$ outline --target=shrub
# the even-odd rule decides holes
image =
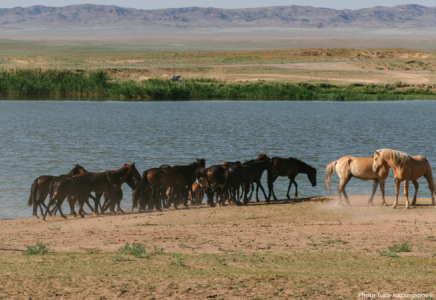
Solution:
[[[35,246],[26,246],[27,250],[23,251],[23,255],[43,255],[48,253],[48,249],[47,249],[46,245],[45,245],[38,241]]]

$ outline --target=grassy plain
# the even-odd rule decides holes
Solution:
[[[129,213],[122,215],[87,216],[83,219],[70,217],[67,221],[57,217],[49,217],[46,222],[33,218],[2,221],[0,255],[0,298],[9,299],[37,298],[94,299],[113,299],[118,297],[128,299],[307,299],[359,299],[359,293],[434,293],[434,278],[436,274],[435,228],[436,220],[429,199],[418,199],[419,206],[406,210],[379,206],[380,199],[375,199],[376,207],[366,207],[367,196],[351,196],[351,206],[338,207],[335,202],[325,198],[308,202],[294,203],[281,201],[270,205],[253,203],[245,207],[232,206],[215,208],[193,207],[176,211],[172,209],[163,212]],[[36,247],[38,242],[48,250],[47,254],[23,255],[29,246]],[[387,198],[389,204],[393,199]]]
[[[176,64],[176,73],[184,79],[214,79],[229,82],[249,82],[263,80],[268,82],[315,83],[328,83],[342,85],[358,83],[365,84],[392,84],[401,82],[415,89],[433,87],[436,83],[436,49],[435,34],[428,30],[405,30],[401,32],[393,30],[381,30],[373,32],[362,30],[316,30],[254,29],[202,31],[189,31],[181,29],[131,30],[114,29],[113,31],[95,29],[86,31],[80,30],[72,32],[67,30],[49,31],[25,31],[1,32],[0,37],[0,68],[4,70],[19,69],[66,70],[85,72],[100,69],[106,70],[113,80],[138,82],[152,78],[167,79],[173,75],[173,61],[174,53],[178,53]]]

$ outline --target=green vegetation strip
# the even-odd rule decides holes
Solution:
[[[318,84],[259,81],[253,82],[230,82],[212,79],[187,79],[180,82],[174,82],[162,79],[150,79],[139,82],[133,81],[118,81],[112,80],[106,71],[100,70],[89,72],[77,72],[65,70],[16,70],[4,71],[0,72],[0,97],[12,96],[25,99],[30,96],[41,97],[53,97],[62,96],[66,98],[75,96],[86,97],[108,97],[125,100],[197,100],[201,99],[228,100],[323,100],[334,101],[405,100],[436,99],[436,94],[428,87],[418,88],[411,88],[401,83],[381,85],[367,84],[335,85],[324,83],[316,83]]]

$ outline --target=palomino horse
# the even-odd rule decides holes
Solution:
[[[110,170],[103,172],[89,172],[76,175],[70,178],[66,178],[55,181],[53,187],[53,193],[44,215],[44,220],[51,205],[55,203],[62,217],[67,218],[62,214],[61,205],[66,196],[77,196],[79,201],[79,213],[83,218],[83,204],[91,192],[100,193],[109,192],[114,199],[116,195],[124,182],[130,177],[134,177],[139,180],[142,178],[136,168],[134,162],[130,164],[124,164],[124,166],[116,170]],[[98,213],[99,197],[95,204],[95,213]]]
[[[276,174],[268,173],[269,197],[273,194],[274,200],[277,200],[273,189],[274,185],[273,184],[278,176],[287,177],[291,180],[288,187],[286,197],[290,199],[289,193],[292,185],[294,183],[296,188],[295,195],[296,199],[298,196],[298,186],[295,180],[296,176],[301,173],[306,174],[313,187],[317,185],[316,176],[317,170],[311,166],[300,160],[292,157],[288,158],[274,157],[270,159],[275,169]],[[260,160],[262,155],[258,155]]]
[[[378,172],[385,162],[392,168],[395,181],[396,194],[396,198],[392,208],[396,208],[398,204],[398,196],[401,182],[404,181],[404,194],[406,198],[406,204],[405,208],[408,209],[409,205],[408,191],[409,187],[409,181],[412,181],[415,187],[415,193],[413,198],[412,205],[416,205],[416,198],[419,185],[417,181],[420,177],[424,176],[428,183],[431,194],[432,201],[432,205],[435,205],[434,195],[436,192],[436,186],[433,178],[431,166],[426,158],[422,156],[410,156],[406,153],[390,149],[383,149],[375,151],[373,158],[373,171]]]
[[[325,182],[328,190],[330,193],[331,176],[335,170],[340,180],[338,187],[338,192],[339,200],[338,205],[342,204],[341,193],[343,193],[346,203],[350,204],[345,188],[352,177],[363,180],[374,180],[372,193],[368,201],[368,205],[373,205],[373,198],[379,183],[382,196],[383,205],[388,205],[385,201],[385,181],[389,174],[389,167],[387,163],[382,164],[376,173],[372,169],[373,157],[361,157],[345,156],[328,164],[325,171]]]
[[[37,212],[38,205],[41,211],[41,215],[45,214],[44,213],[41,207],[47,208],[44,202],[47,196],[50,192],[50,184],[56,180],[65,177],[69,177],[86,172],[87,172],[83,167],[77,164],[69,173],[65,175],[55,176],[44,175],[39,177],[32,183],[30,195],[28,202],[28,206],[33,206],[33,216],[38,217]]]

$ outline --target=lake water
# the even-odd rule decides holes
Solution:
[[[320,196],[328,194],[324,182],[324,171],[327,164],[345,155],[370,156],[375,149],[392,148],[407,152],[411,155],[425,155],[432,165],[436,167],[435,128],[436,101],[366,102],[309,102],[213,101],[175,102],[142,102],[138,103],[118,102],[20,101],[0,101],[0,204],[0,219],[32,216],[31,208],[27,206],[31,185],[34,179],[41,175],[58,175],[68,173],[77,162],[90,171],[102,171],[120,168],[125,162],[135,162],[140,173],[147,169],[165,164],[188,164],[199,158],[205,158],[207,166],[235,160],[246,160],[255,158],[257,152],[267,152],[269,156],[296,157],[318,168],[318,186],[312,187],[305,175],[298,175],[299,196]],[[349,194],[371,194],[372,183],[353,179],[346,188]],[[287,178],[279,178],[275,186],[276,196],[284,198],[288,182]],[[421,187],[418,197],[430,197],[425,179],[420,179]],[[124,185],[125,198],[121,207],[130,209],[130,189]],[[394,186],[391,175],[386,183],[387,195],[394,196]],[[332,176],[332,190],[335,191],[338,183],[337,175]]]

